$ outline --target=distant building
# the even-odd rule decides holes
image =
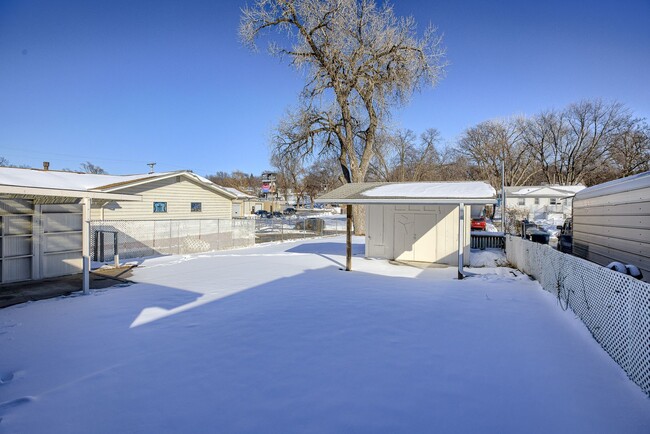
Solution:
[[[578,192],[586,188],[584,185],[570,185],[566,186],[554,185],[539,185],[537,186],[521,186],[505,187],[506,197],[506,208],[519,209],[527,214],[530,221],[543,220],[554,220],[561,221],[571,216],[573,196]]]
[[[261,178],[261,197],[268,199],[276,198],[278,193],[277,192],[277,174],[274,172],[263,172]]]

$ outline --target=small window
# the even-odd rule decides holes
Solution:
[[[525,205],[525,198],[519,198],[518,201],[518,205]]]
[[[534,204],[537,205],[541,204],[540,203],[540,199],[539,198],[535,198],[534,200]]]
[[[166,213],[167,211],[167,202],[154,202],[153,205],[153,212],[156,213]]]
[[[557,205],[559,204],[559,200],[555,198],[551,198],[550,200],[550,204],[553,205]]]
[[[200,202],[192,202],[191,205],[191,212],[201,212],[202,210],[202,203]]]

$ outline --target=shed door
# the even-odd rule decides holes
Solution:
[[[233,217],[236,217],[241,216],[241,209],[242,205],[239,203],[233,203],[232,212],[233,210]]]
[[[43,205],[41,219],[40,249],[41,253],[41,278],[62,276],[81,272],[82,264],[82,211],[80,205]]]
[[[434,214],[424,214],[396,213],[395,218],[394,229],[395,233],[394,242],[394,257],[398,260],[433,262],[437,260],[435,252],[436,240],[436,235],[435,226],[437,222],[437,216]]]

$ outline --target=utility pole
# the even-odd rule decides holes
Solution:
[[[505,163],[506,162],[502,161],[501,169],[502,175],[502,181],[501,186],[502,190],[501,199],[501,206],[502,226],[502,231],[505,236],[506,230],[506,205],[505,182]]]

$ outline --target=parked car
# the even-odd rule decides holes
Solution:
[[[292,207],[289,207],[284,210],[283,214],[288,216],[295,215],[296,213],[296,209]]]
[[[281,218],[285,215],[284,214],[278,211],[274,211],[271,215],[270,217],[277,218]]]
[[[485,217],[480,217],[478,218],[473,218],[471,221],[471,230],[476,231],[485,231],[486,229],[486,221]]]
[[[259,210],[255,211],[255,215],[261,218],[268,218],[270,217],[270,213],[268,211],[261,209],[263,210]]]
[[[567,218],[564,223],[560,230],[561,230],[560,234],[558,238],[557,249],[564,253],[572,253],[573,236],[572,229],[572,218]]]

